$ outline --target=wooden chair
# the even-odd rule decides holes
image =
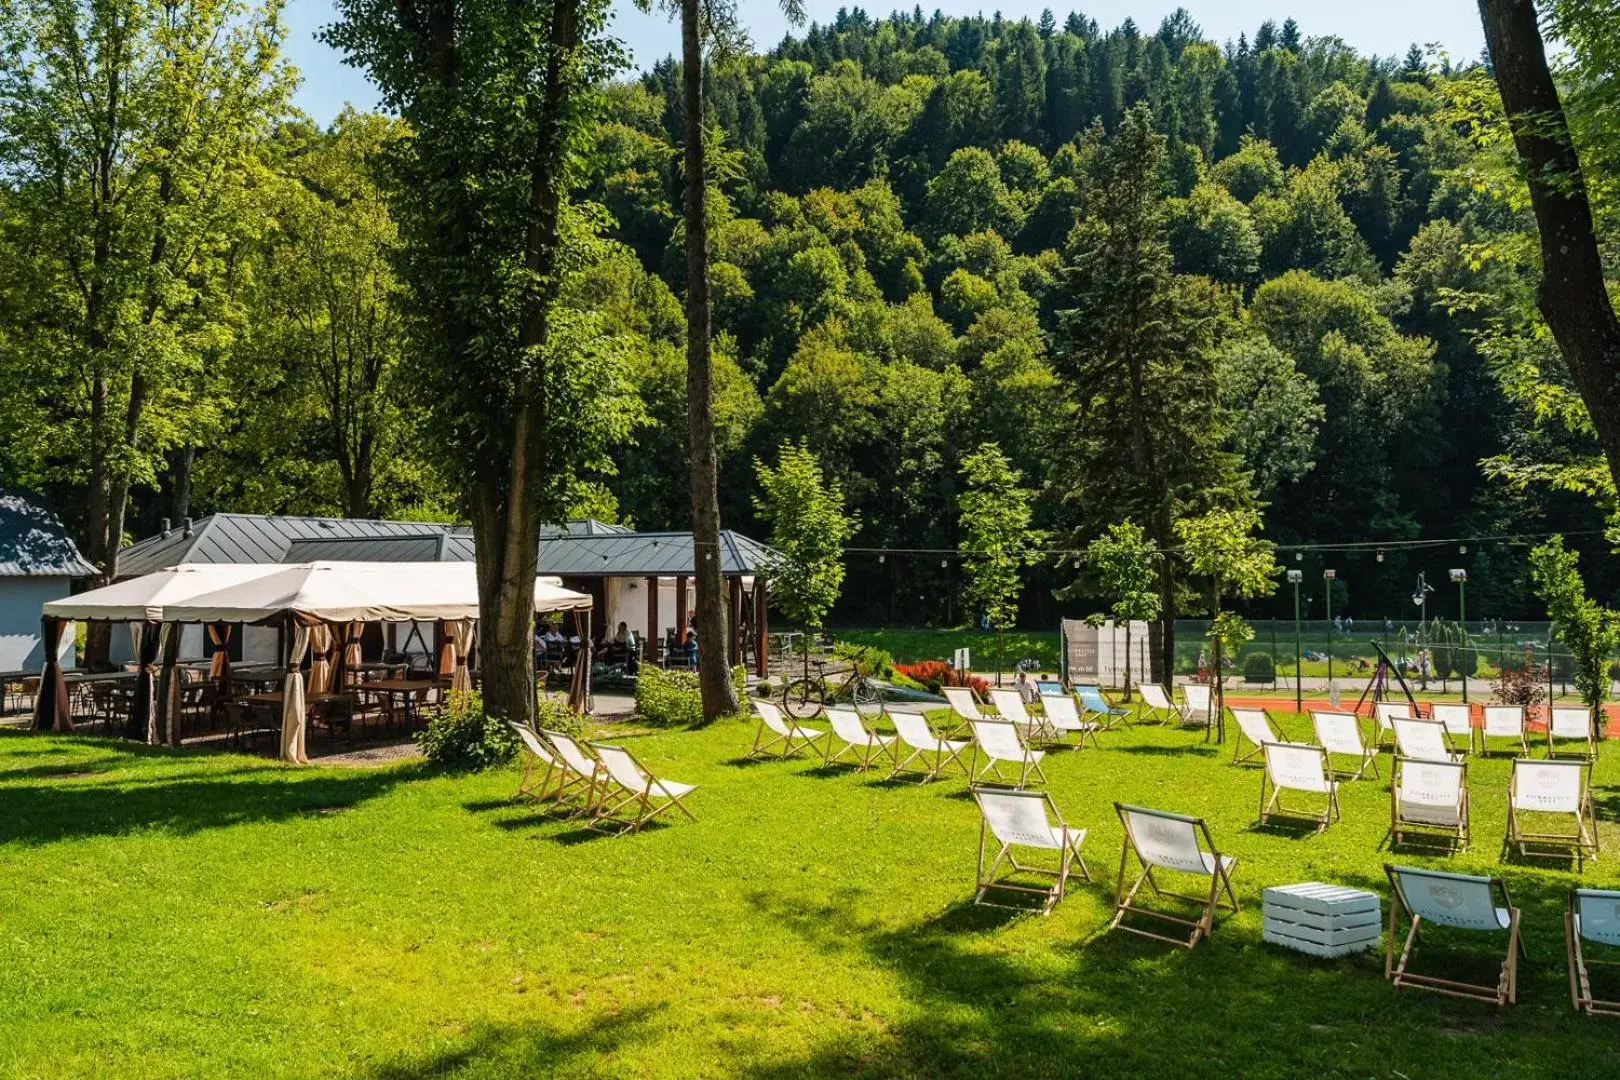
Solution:
[[[1465,703],[1433,703],[1430,707],[1432,719],[1441,723],[1448,737],[1454,753],[1473,753],[1476,733],[1472,723],[1471,706]]]
[[[1310,710],[1317,745],[1324,747],[1330,755],[1336,754],[1353,758],[1357,762],[1356,771],[1346,777],[1351,780],[1361,779],[1370,767],[1375,777],[1379,775],[1376,745],[1364,744],[1358,719],[1354,714],[1328,710]]]
[[[1586,761],[1514,759],[1510,780],[1508,796],[1507,844],[1517,846],[1522,857],[1561,857],[1566,852],[1577,860],[1577,869],[1581,869],[1589,852],[1594,861],[1598,855],[1598,834],[1590,782],[1590,766]],[[1533,831],[1525,822],[1528,815],[1536,815],[1536,820],[1552,817],[1569,820],[1573,830],[1566,832]]]
[[[1327,750],[1319,746],[1278,742],[1266,742],[1261,745],[1266,764],[1261,787],[1260,821],[1269,825],[1271,816],[1278,815],[1315,821],[1318,834],[1340,817],[1336,782],[1332,778]],[[1283,806],[1281,796],[1286,790],[1322,798],[1325,802],[1321,809]]]
[[[1483,710],[1483,723],[1480,733],[1480,754],[1489,752],[1489,738],[1510,738],[1517,743],[1516,756],[1530,756],[1526,733],[1526,711],[1523,705],[1484,705]]]
[[[974,743],[974,755],[970,773],[974,783],[980,783],[988,777],[1000,784],[1008,783],[1000,771],[1004,765],[1017,769],[1014,788],[1023,789],[1030,781],[1032,774],[1042,783],[1047,782],[1040,764],[1045,752],[1030,749],[1020,737],[1015,724],[1002,721],[975,721],[970,724]],[[986,762],[982,770],[977,766],[981,754]]]
[[[1585,706],[1551,706],[1546,733],[1549,758],[1572,754],[1588,761],[1595,760],[1597,753],[1596,733],[1591,711]],[[1575,744],[1574,750],[1561,750],[1558,743],[1559,738]]]
[[[1120,929],[1190,949],[1212,932],[1214,913],[1220,906],[1238,912],[1238,903],[1230,877],[1236,858],[1219,854],[1206,823],[1201,819],[1115,802],[1115,806],[1124,827],[1125,837],[1116,886],[1115,915],[1108,929]],[[1145,882],[1156,896],[1197,904],[1197,918],[1189,919],[1161,911],[1136,906],[1135,898]],[[1198,895],[1176,892],[1161,888],[1155,870],[1209,878],[1208,894]],[[1190,928],[1186,938],[1173,937],[1123,923],[1128,914]],[[1135,855],[1142,870],[1127,891],[1124,881],[1131,855]]]
[[[1576,1011],[1594,1015],[1620,1015],[1620,999],[1597,997],[1592,988],[1589,966],[1600,964],[1605,967],[1620,966],[1612,951],[1606,960],[1588,960],[1585,948],[1587,943],[1598,944],[1609,950],[1620,950],[1620,890],[1571,889],[1565,920],[1567,960],[1572,1003]]]
[[[1068,877],[1076,868],[1087,883],[1091,878],[1080,850],[1088,831],[1069,828],[1046,793],[976,785],[970,790],[980,810],[981,828],[977,860],[975,904],[1028,910],[1022,905],[987,899],[993,891],[1040,896],[1040,914],[1047,915],[1064,894]],[[1056,854],[1056,868],[1020,863],[1014,852],[1017,847]],[[1036,886],[1021,880],[1025,874],[1052,878],[1050,885]],[[987,869],[986,858],[992,836],[999,848]],[[998,875],[1004,863],[1010,868],[1007,873]]]
[[[1391,787],[1391,835],[1394,845],[1407,843],[1407,835],[1416,831],[1418,836],[1431,839],[1442,838],[1447,848],[1466,848],[1470,839],[1467,764],[1460,762],[1444,762],[1396,758]]]
[[[1499,878],[1456,874],[1385,864],[1392,891],[1386,953],[1386,976],[1397,987],[1409,986],[1461,998],[1502,1005],[1516,1003],[1517,962],[1524,950],[1519,931],[1520,913],[1511,902],[1505,883]],[[1507,953],[1495,986],[1411,972],[1410,962],[1424,922],[1468,931],[1508,933]],[[1398,926],[1403,912],[1410,925],[1397,957]]]
[[[1230,711],[1238,727],[1238,732],[1234,739],[1234,764],[1245,762],[1262,755],[1264,744],[1284,741],[1273,729],[1264,709],[1239,708],[1233,707]],[[1247,740],[1251,745],[1249,753],[1242,753],[1242,743]]]

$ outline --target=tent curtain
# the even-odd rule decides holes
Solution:
[[[158,742],[159,723],[156,703],[158,656],[163,643],[167,640],[168,624],[150,620],[143,623],[129,623],[129,631],[137,661],[137,678],[127,733],[128,737],[154,744]]]
[[[305,692],[301,667],[309,646],[311,634],[309,627],[295,622],[292,626],[291,642],[283,687],[283,720],[281,754],[281,760],[307,765],[305,742]]]
[[[360,682],[360,666],[363,661],[362,642],[365,625],[364,621],[354,621],[347,624],[345,655],[348,681],[352,684]]]
[[[590,677],[592,657],[589,610],[576,609],[573,614],[575,629],[581,641],[575,657],[573,678],[570,683],[568,703],[570,709],[581,714],[588,710],[590,698]]]
[[[39,685],[35,697],[35,706],[32,725],[36,730],[55,731],[69,731],[73,730],[70,703],[59,654],[67,620],[45,615],[41,620],[41,639],[44,655],[44,664]]]
[[[440,643],[437,662],[437,676],[442,681],[453,682],[457,666],[458,649],[455,637],[456,621],[446,620],[440,622]]]
[[[218,681],[228,676],[230,661],[228,646],[233,632],[233,624],[223,623],[210,623],[207,627],[209,638],[216,649],[212,655],[209,675],[212,680]]]
[[[165,624],[163,634],[162,664],[158,690],[159,713],[161,718],[161,741],[177,748],[181,743],[182,696],[184,692],[184,681],[178,664],[183,632],[181,626]]]
[[[331,624],[319,623],[310,628],[311,661],[308,690],[311,695],[328,693],[331,689],[332,683],[333,652],[335,640]]]
[[[464,692],[472,690],[472,681],[469,660],[475,625],[474,620],[459,620],[448,624],[450,632],[449,638],[455,651],[454,667],[451,683],[451,689]]]

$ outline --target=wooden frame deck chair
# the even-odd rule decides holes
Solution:
[[[1115,915],[1108,929],[1121,929],[1190,949],[1212,932],[1214,913],[1221,906],[1235,912],[1240,908],[1230,878],[1237,859],[1219,854],[1206,823],[1202,819],[1115,802],[1125,833],[1116,888]],[[1134,905],[1135,898],[1145,882],[1156,896],[1186,901],[1199,906],[1197,917],[1192,919]],[[1201,895],[1176,892],[1161,888],[1154,871],[1172,872],[1209,878],[1208,893]],[[1186,938],[1173,937],[1123,923],[1128,913],[1191,929]],[[1133,852],[1143,869],[1127,891],[1125,884],[1126,871]]]
[[[1461,761],[1461,756],[1452,750],[1443,724],[1438,721],[1418,719],[1406,716],[1392,717],[1392,724],[1398,756],[1409,759],[1444,761]]]
[[[1238,726],[1238,731],[1234,739],[1233,764],[1245,762],[1262,755],[1264,744],[1285,741],[1275,732],[1267,715],[1263,709],[1233,707],[1229,710]],[[1245,740],[1252,745],[1248,753],[1243,753],[1241,748]]]
[[[1474,751],[1475,731],[1472,721],[1472,710],[1470,705],[1465,703],[1434,703],[1430,705],[1432,719],[1441,723],[1450,739],[1454,753],[1470,753]],[[1460,743],[1461,749],[1457,749]]]
[[[1130,711],[1122,707],[1110,703],[1099,685],[1093,684],[1077,684],[1074,688],[1074,694],[1085,713],[1098,719],[1091,720],[1103,730],[1109,730],[1114,724],[1122,721],[1128,717]]]
[[[1181,722],[1185,717],[1180,707],[1174,704],[1163,686],[1156,682],[1137,683],[1139,702],[1135,718],[1135,723],[1141,723],[1148,714],[1156,714],[1160,720],[1171,719]]]
[[[1595,760],[1597,749],[1591,711],[1585,706],[1555,706],[1551,707],[1547,727],[1548,757],[1572,755],[1585,760]],[[1560,750],[1557,739],[1569,740],[1576,743],[1578,748]]]
[[[828,706],[824,709],[831,728],[824,752],[823,766],[829,766],[842,760],[844,755],[854,752],[859,756],[851,762],[857,771],[863,772],[869,769],[875,756],[885,753],[893,755],[897,741],[895,736],[876,733],[869,729],[857,709]],[[843,748],[833,753],[834,739],[844,743]]]
[[[1466,847],[1470,840],[1469,796],[1466,763],[1396,758],[1391,787],[1391,834],[1394,844],[1406,843],[1407,834],[1416,830],[1419,836],[1445,840],[1447,847]]]
[[[1069,827],[1046,793],[976,785],[971,790],[981,814],[981,828],[977,860],[975,904],[1029,910],[1027,906],[987,899],[994,891],[1041,896],[1040,914],[1047,915],[1064,894],[1068,878],[1075,868],[1086,882],[1092,880],[1080,850],[1088,831]],[[1056,868],[1020,863],[1013,848],[1025,848],[1056,853]],[[1027,875],[1052,877],[1051,885],[1032,885],[1022,879]],[[986,858],[992,836],[999,847],[987,869]],[[1009,867],[1006,873],[1000,873],[1004,863]]]
[[[995,709],[996,715],[991,718],[1020,725],[1027,730],[1035,725],[1035,721],[1030,715],[1020,692],[1016,690],[996,688],[988,691],[991,706]]]
[[[1355,772],[1346,774],[1347,779],[1354,780],[1362,778],[1370,766],[1375,777],[1380,775],[1377,763],[1377,746],[1367,745],[1363,740],[1359,719],[1354,714],[1330,710],[1310,710],[1316,743],[1326,749],[1330,755],[1348,756],[1356,760]]]
[[[550,730],[543,730],[539,733],[556,752],[567,772],[573,774],[571,779],[565,777],[563,784],[564,789],[584,787],[584,798],[576,813],[591,813],[595,810],[599,796],[607,778],[606,770],[596,758],[571,736]]]
[[[940,776],[946,768],[954,766],[966,777],[971,777],[968,764],[961,756],[971,745],[968,741],[947,738],[934,733],[923,716],[913,713],[895,711],[889,714],[895,728],[899,744],[912,752],[902,760],[896,747],[895,764],[888,778],[893,779],[907,771],[920,773],[920,782],[927,782]],[[908,770],[907,766],[919,758],[932,759],[927,768]]]
[[[569,774],[566,766],[536,732],[521,723],[509,722],[509,726],[519,739],[524,768],[514,797],[543,801],[562,794],[565,777]],[[544,772],[535,783],[535,775],[542,765]],[[553,779],[558,781],[556,791],[552,790]]]
[[[1591,987],[1589,964],[1610,967],[1620,966],[1620,959],[1587,960],[1584,944],[1589,942],[1620,950],[1620,890],[1571,889],[1565,921],[1567,956],[1572,1003],[1577,1012],[1602,1015],[1620,1015],[1620,1000],[1597,998]]]
[[[1021,738],[1014,723],[1002,721],[981,720],[971,722],[974,750],[970,779],[976,784],[983,782],[986,778],[1021,789],[1029,783],[1032,773],[1042,783],[1048,782],[1040,765],[1044,752],[1030,749]],[[1005,765],[1017,768],[1016,781],[1009,781],[1000,771]],[[981,753],[986,761],[983,769],[978,768]]]
[[[1526,732],[1526,711],[1523,705],[1484,705],[1483,710],[1483,723],[1480,733],[1480,754],[1489,752],[1489,738],[1505,738],[1514,740],[1518,743],[1517,756],[1529,756],[1529,751]]]
[[[943,687],[939,688],[956,720],[951,729],[954,733],[963,729],[973,720],[983,720],[987,718],[979,708],[979,704],[972,689],[968,687]]]
[[[1520,758],[1513,761],[1508,790],[1507,844],[1517,846],[1522,857],[1559,857],[1565,852],[1574,856],[1579,870],[1588,856],[1598,858],[1598,834],[1590,782],[1590,765],[1581,760],[1536,760]],[[1553,816],[1572,820],[1572,831],[1537,831],[1525,821],[1539,822]],[[1531,850],[1536,849],[1557,848],[1561,851]]]
[[[1374,713],[1377,723],[1377,730],[1374,744],[1380,748],[1393,738],[1393,720],[1397,718],[1415,718],[1417,714],[1407,701],[1374,701]]]
[[[780,746],[779,757],[784,758],[804,750],[825,754],[825,747],[818,752],[815,741],[826,738],[830,744],[830,733],[826,730],[806,727],[795,718],[787,715],[773,702],[753,698],[751,703],[760,721],[753,747],[746,757],[752,758],[768,755],[774,747]],[[767,731],[773,737],[767,738]]]
[[[1457,997],[1502,1005],[1515,1003],[1518,961],[1524,950],[1520,934],[1520,911],[1513,907],[1504,882],[1499,878],[1457,874],[1385,864],[1392,891],[1386,952],[1386,976],[1397,987],[1409,986]],[[1495,986],[1411,972],[1410,962],[1422,926],[1427,923],[1464,930],[1508,934],[1507,952]],[[1398,925],[1403,912],[1411,925],[1397,952]]]
[[[1187,726],[1207,727],[1214,723],[1212,689],[1209,684],[1187,683],[1182,686],[1184,705],[1181,711],[1182,723]]]
[[[1074,734],[1078,736],[1076,747],[1083,748],[1088,737],[1093,746],[1100,748],[1096,733],[1106,726],[1090,719],[1084,719],[1074,697],[1063,695],[1041,695],[1044,717],[1041,723],[1041,730],[1049,734],[1053,741],[1060,741],[1065,735]]]
[[[1338,784],[1332,777],[1327,750],[1320,746],[1270,741],[1261,744],[1266,766],[1261,785],[1260,822],[1269,825],[1271,817],[1277,815],[1315,821],[1318,834],[1341,816],[1337,795]],[[1284,791],[1300,792],[1322,797],[1324,805],[1319,809],[1283,805],[1281,799]]]
[[[616,834],[638,831],[647,823],[673,807],[694,822],[698,819],[682,800],[698,786],[655,778],[626,748],[593,742],[591,746],[605,770],[607,779],[617,791],[609,794],[606,782],[590,825],[597,828],[620,817],[621,812],[633,808],[634,816],[620,819]]]

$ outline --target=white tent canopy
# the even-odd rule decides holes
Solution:
[[[163,619],[176,622],[261,623],[289,617],[304,624],[386,621],[425,621],[478,619],[479,607],[475,565],[471,563],[319,562],[262,568],[272,571],[164,607]],[[591,608],[591,596],[538,581],[535,587],[535,610],[546,612]]]
[[[48,617],[82,621],[99,620],[120,622],[165,621],[167,609],[172,605],[274,573],[285,568],[274,565],[245,564],[186,564],[123,581],[44,604],[41,612]]]

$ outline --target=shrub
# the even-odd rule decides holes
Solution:
[[[1275,665],[1272,657],[1268,652],[1259,651],[1249,653],[1243,660],[1243,677],[1246,682],[1275,682]]]
[[[517,754],[518,739],[505,722],[486,716],[478,692],[457,692],[450,695],[448,706],[441,714],[433,718],[417,738],[427,758],[439,766],[450,769],[478,771],[512,761]]]
[[[862,676],[885,678],[890,676],[894,667],[894,659],[890,653],[876,646],[853,643],[837,643],[833,649],[833,655],[838,658],[848,660]]]
[[[536,729],[552,731],[567,735],[579,735],[585,729],[585,720],[584,716],[570,708],[566,702],[552,698],[541,697],[537,704]]]
[[[1493,684],[1493,693],[1497,701],[1504,704],[1530,706],[1539,705],[1545,698],[1546,669],[1535,662],[1533,654],[1527,649],[1511,668],[1505,662],[1498,678]]]
[[[892,670],[933,693],[938,693],[942,686],[965,686],[971,688],[981,699],[987,695],[989,688],[988,682],[980,677],[966,674],[944,662],[931,660],[909,665],[895,664]]]
[[[698,674],[690,671],[664,669],[648,664],[638,670],[635,695],[636,716],[645,723],[663,726],[696,726],[703,723],[702,699]],[[732,680],[740,702],[746,696],[746,672],[742,666],[732,668]]]

